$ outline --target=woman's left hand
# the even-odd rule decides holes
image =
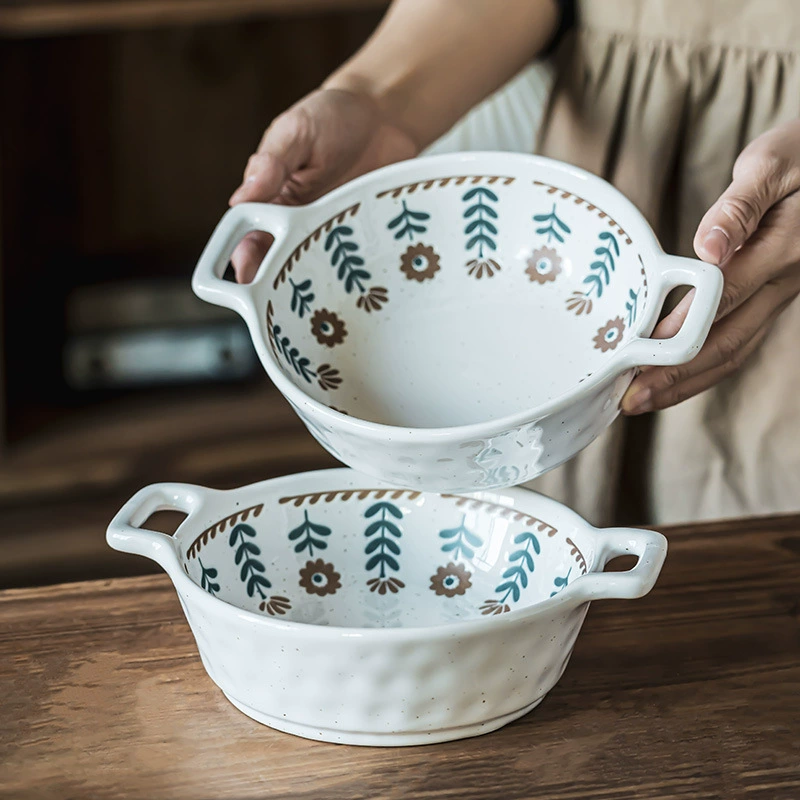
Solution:
[[[622,411],[627,414],[638,414],[672,406],[709,388],[736,371],[762,341],[778,316],[800,294],[800,124],[799,120],[777,127],[758,137],[743,150],[734,166],[732,183],[701,221],[694,240],[695,250],[702,259],[720,266],[724,275],[724,289],[717,316],[703,347],[692,361],[680,366],[645,368],[632,383],[622,401]],[[680,329],[693,296],[691,291],[672,312],[659,323],[653,335],[656,339],[671,337]]]

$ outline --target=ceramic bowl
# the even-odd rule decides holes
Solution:
[[[502,153],[431,156],[397,164],[363,176],[309,206],[239,205],[225,214],[194,270],[193,288],[202,299],[234,309],[245,319],[263,367],[318,441],[343,463],[396,485],[440,491],[468,491],[523,483],[564,462],[595,439],[617,416],[619,402],[637,367],[688,362],[704,343],[722,292],[720,270],[702,262],[665,255],[638,210],[607,182],[570,166],[536,156]],[[240,285],[220,279],[236,244],[249,230],[269,231],[276,238],[251,285]],[[697,293],[681,331],[670,340],[649,339],[669,290],[688,284]]]
[[[280,730],[314,739],[363,745],[410,745],[456,739],[492,731],[535,708],[563,674],[591,599],[642,597],[654,585],[666,553],[666,539],[657,533],[628,529],[596,530],[562,505],[526,490],[486,491],[463,496],[398,489],[346,468],[279,478],[228,492],[175,483],[149,486],[134,496],[110,523],[107,539],[112,548],[149,557],[161,565],[174,583],[208,674],[234,705],[253,719]],[[140,528],[152,512],[173,508],[189,514],[173,537]],[[602,572],[609,558],[632,552],[639,560],[628,573]]]

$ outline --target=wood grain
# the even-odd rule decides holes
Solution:
[[[669,530],[670,554],[658,585],[648,598],[594,604],[565,675],[538,710],[501,731],[467,741],[405,749],[362,749],[309,742],[262,727],[234,710],[206,676],[171,584],[160,576],[0,592],[0,797],[18,800],[77,797],[110,798],[267,798],[345,800],[536,798],[540,800],[798,800],[800,791],[800,517],[731,522]]]
[[[389,0],[103,0],[52,0],[46,3],[35,0],[4,0],[0,6],[0,37],[29,37],[73,34],[101,29],[109,30],[224,22],[262,18],[267,16],[342,11],[387,5]]]

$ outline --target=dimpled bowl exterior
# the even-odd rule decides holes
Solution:
[[[564,671],[591,599],[643,596],[653,586],[665,557],[666,543],[660,534],[636,530],[596,530],[558,503],[522,489],[457,496],[398,489],[347,469],[295,475],[225,492],[178,484],[159,484],[144,488],[125,505],[109,526],[108,541],[113,548],[153,558],[166,570],[174,584],[208,674],[237,708],[270,727],[314,739],[365,745],[407,745],[449,740],[489,732],[526,713],[542,700]],[[189,514],[173,537],[139,527],[158,509],[177,509]],[[602,573],[606,561],[625,552],[640,556],[636,566],[628,573]]]
[[[559,162],[528,155],[505,153],[469,153],[421,158],[393,165],[361,177],[305,208],[246,203],[229,210],[215,230],[194,272],[193,287],[200,298],[235,310],[244,318],[265,370],[318,441],[345,464],[398,486],[457,492],[511,486],[531,479],[566,461],[596,438],[617,416],[619,403],[638,366],[688,362],[703,344],[719,301],[723,281],[717,267],[664,254],[636,207],[603,180]],[[270,231],[276,238],[251,285],[239,285],[220,278],[239,239],[252,229]],[[669,290],[684,285],[696,287],[695,299],[680,332],[670,340],[649,339]]]

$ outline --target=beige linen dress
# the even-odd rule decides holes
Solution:
[[[536,151],[577,165],[607,179],[631,199],[646,216],[668,252],[692,256],[692,239],[701,218],[730,182],[733,162],[746,143],[778,123],[800,117],[800,2],[796,0],[582,0],[578,25],[559,50],[555,83],[541,124]],[[621,514],[634,522],[663,523],[800,510],[800,302],[794,301],[781,316],[764,343],[738,373],[703,394],[667,410],[641,419],[621,419],[608,433],[567,464],[528,485],[558,498],[599,525],[619,521]]]

